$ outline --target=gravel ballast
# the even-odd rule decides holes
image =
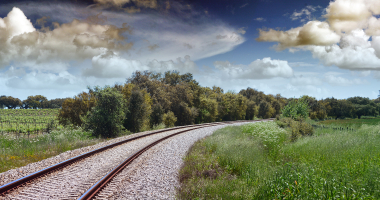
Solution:
[[[179,131],[184,130],[183,128],[179,130],[174,130],[156,134],[126,143],[84,159],[78,162],[72,164],[60,170],[47,175],[32,182],[28,185],[15,190],[0,199],[76,199],[106,174],[121,162],[127,157],[139,149],[161,138]],[[21,172],[29,174],[36,170],[31,166],[26,166],[21,169],[17,169],[16,172]],[[35,165],[50,166],[43,161],[40,161]],[[54,159],[61,160],[62,154],[53,158]],[[33,169],[31,172],[24,172],[29,169]],[[94,149],[95,148],[89,148],[85,150]],[[185,128],[186,129],[190,129],[193,127]],[[106,144],[109,144],[109,140]],[[52,161],[46,161],[49,163]]]
[[[160,143],[145,152],[112,180],[97,196],[97,199],[175,199],[175,192],[177,187],[179,187],[178,174],[180,168],[183,163],[182,159],[191,146],[198,140],[212,134],[215,130],[231,125],[220,125],[202,128],[179,134]],[[157,134],[129,142],[98,154],[84,159],[32,182],[26,186],[15,190],[4,196],[0,196],[0,199],[76,199],[81,195],[102,177],[127,157],[139,149],[165,136],[184,130],[180,129]],[[37,171],[68,159],[104,146],[132,137],[152,132],[154,131],[150,131],[122,137],[111,140],[91,146],[63,153],[57,156],[27,165],[27,166],[5,172],[0,174],[0,185],[2,185]],[[238,126],[247,122],[233,124]],[[194,127],[189,127],[185,129],[191,129]]]
[[[176,188],[180,187],[179,178],[179,170],[183,163],[182,159],[191,146],[198,140],[210,135],[216,130],[231,125],[220,125],[218,126],[208,127],[186,132],[168,139],[163,142],[156,145],[144,153],[136,160],[119,174],[97,195],[97,199],[175,199]],[[246,123],[237,123],[233,125],[241,125]]]

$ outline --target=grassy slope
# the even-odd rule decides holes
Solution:
[[[241,128],[231,127],[217,131],[214,135],[196,143],[185,159],[185,164],[180,173],[182,185],[177,196],[181,199],[271,199],[356,199],[360,198],[373,199],[380,199],[380,126],[369,126],[365,125],[355,132],[339,131],[331,129],[317,129],[314,137],[304,137],[293,143],[281,140],[283,133],[275,130],[276,134],[263,134],[254,132],[261,127],[251,127]]]

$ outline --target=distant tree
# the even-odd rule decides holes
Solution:
[[[8,108],[9,109],[14,109],[18,107],[21,107],[22,105],[22,103],[20,99],[12,97],[13,96],[1,96],[0,99],[0,105],[2,105]]]
[[[4,109],[4,107],[6,107],[3,101],[5,100],[2,98],[7,97],[5,95],[1,95],[0,98],[0,109]]]
[[[150,116],[150,124],[151,126],[163,123],[163,119],[164,111],[161,105],[159,104],[154,104],[152,107],[152,112]]]
[[[136,88],[132,90],[130,97],[128,101],[128,110],[126,114],[126,117],[123,124],[125,128],[131,131],[132,132],[138,132],[144,128],[144,126],[149,126],[149,122],[151,110],[151,100],[149,94],[145,92],[145,93]]]
[[[177,119],[174,114],[173,112],[169,111],[169,112],[164,114],[163,117],[163,121],[166,127],[172,127],[174,126],[176,121],[177,121]]]
[[[91,112],[87,117],[85,124],[85,129],[92,130],[93,136],[102,136],[103,138],[114,137],[121,131],[123,127],[122,123],[125,116],[124,112],[125,100],[122,94],[114,88],[106,87],[104,88],[96,88],[94,92],[97,100],[96,106],[92,108]]]
[[[36,95],[34,96],[28,96],[27,99],[22,102],[23,106],[23,108],[31,108],[35,109],[40,108],[44,108],[44,106],[46,106],[48,101],[47,98],[41,95]]]
[[[379,114],[379,112],[377,104],[373,101],[372,101],[368,98],[360,97],[356,96],[358,97],[352,97],[347,99],[347,101],[352,103],[355,111],[354,113],[360,120],[361,116],[375,116]]]
[[[218,105],[215,99],[213,99],[205,97],[201,97],[199,108],[199,113],[200,123],[207,123],[216,121],[218,114]]]
[[[43,103],[43,108],[53,108],[51,109],[57,108],[61,108],[63,103],[66,99],[67,98],[55,98],[57,99],[52,99],[48,101]]]
[[[85,117],[90,110],[96,105],[96,98],[93,91],[90,90],[89,93],[83,92],[73,98],[68,98],[63,102],[62,107],[59,111],[58,118],[60,124],[62,124],[66,125],[71,123],[72,124],[76,126],[81,126],[83,123],[83,117]]]
[[[257,109],[256,103],[254,101],[248,100],[247,102],[247,106],[245,119],[248,120],[253,120],[255,116],[256,116],[258,111],[256,111]]]
[[[276,112],[274,108],[271,105],[271,104],[265,101],[262,101],[259,105],[258,117],[260,117],[264,119],[266,119],[272,117],[272,116],[275,115],[275,111]]]

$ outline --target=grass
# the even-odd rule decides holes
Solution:
[[[239,127],[229,127],[217,131],[211,136],[197,142],[184,159],[185,164],[180,171],[181,186],[177,193],[179,199],[380,199],[380,125],[363,125],[356,131],[339,131],[332,129],[316,129],[313,136],[303,137],[294,142],[290,142],[290,134],[277,127],[273,121],[251,125],[246,125]]]
[[[17,138],[11,135],[0,136],[0,173],[13,168],[16,168],[54,156],[66,151],[96,144],[106,140],[92,137],[90,133],[84,131],[80,128],[67,127],[59,130],[55,130],[48,134],[41,135],[30,139],[23,137]]]
[[[332,126],[339,127],[346,127],[355,128],[359,128],[363,125],[378,125],[380,122],[380,118],[378,117],[374,117],[368,118],[364,116],[362,116],[362,119],[344,119],[330,120],[320,121],[319,124],[322,125]]]

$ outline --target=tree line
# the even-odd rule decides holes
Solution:
[[[19,98],[15,98],[11,96],[7,96],[4,95],[0,96],[0,108],[3,109],[3,108],[14,109],[18,108],[23,109],[33,109],[54,108],[61,108],[61,107],[63,103],[67,98],[59,98],[55,99],[47,100],[47,98],[41,95],[29,96],[25,100],[21,101]]]
[[[111,87],[101,88],[89,88],[88,92],[83,92],[72,98],[65,100],[60,111],[58,117],[61,124],[72,124],[76,126],[81,126],[92,120],[99,122],[100,116],[96,118],[94,113],[113,113],[118,116],[123,115],[122,126],[129,131],[136,132],[149,129],[158,124],[164,124],[169,127],[175,125],[179,126],[197,123],[203,123],[219,121],[250,120],[255,118],[266,118],[275,117],[287,103],[286,98],[279,96],[267,95],[252,88],[248,88],[237,93],[229,91],[225,92],[219,87],[215,86],[211,88],[200,86],[191,73],[181,74],[176,71],[169,71],[162,74],[145,71],[137,71],[123,84],[117,84]],[[117,107],[107,107],[106,111],[103,108],[95,109],[96,106],[104,103],[98,103],[103,96],[108,96]],[[121,107],[123,114],[121,114],[116,110]],[[104,105],[111,106],[109,102]],[[87,127],[92,127],[89,123]]]
[[[89,88],[87,92],[82,92],[72,98],[48,100],[41,95],[29,96],[26,100],[21,101],[14,98],[4,96],[0,97],[0,105],[10,108],[60,108],[58,119],[61,124],[72,124],[76,126],[85,126],[94,129],[96,124],[106,120],[100,113],[112,115],[119,124],[111,129],[126,129],[133,132],[147,130],[158,124],[164,124],[168,126],[204,123],[218,121],[251,120],[255,118],[271,118],[281,114],[281,110],[290,102],[296,102],[300,100],[295,98],[284,98],[279,94],[275,95],[267,94],[249,87],[242,90],[238,93],[230,91],[225,92],[220,87],[214,86],[212,88],[200,86],[191,73],[181,74],[176,71],[168,71],[164,73],[155,73],[147,71],[137,71],[123,84],[117,84],[113,86]],[[363,116],[378,116],[380,111],[380,99],[371,100],[363,97],[353,97],[346,99],[329,98],[318,100],[309,96],[302,96],[301,100],[307,103],[309,108],[308,116],[312,119],[322,120],[331,117],[336,119],[341,118],[359,118]]]

